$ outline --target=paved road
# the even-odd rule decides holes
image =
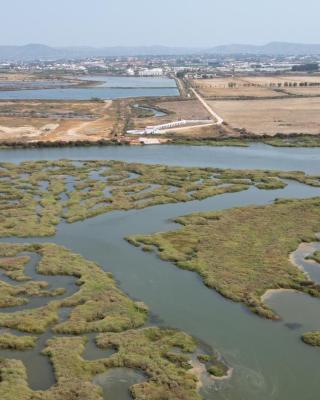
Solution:
[[[197,98],[207,110],[210,114],[212,116],[213,116],[216,121],[215,125],[222,125],[223,121],[224,122],[223,118],[220,117],[210,106],[205,100],[204,98],[197,93],[195,89],[191,88],[191,90]]]

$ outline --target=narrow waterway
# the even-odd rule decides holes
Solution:
[[[72,148],[68,147],[62,148],[20,149],[0,150],[0,161],[17,162],[32,160],[51,160],[62,159],[85,160],[99,160],[104,159],[153,164],[161,164],[187,166],[210,167],[242,169],[264,169],[289,170],[299,170],[311,174],[320,174],[320,148],[278,148],[261,144],[253,144],[248,147],[222,147],[175,145],[150,145],[142,147],[136,146],[83,147]]]
[[[52,241],[65,246],[100,264],[105,270],[113,273],[121,288],[133,298],[142,300],[148,305],[160,325],[175,327],[194,335],[220,352],[235,370],[230,380],[216,382],[213,386],[204,390],[205,399],[232,400],[284,400],[313,400],[320,389],[318,370],[320,351],[303,344],[300,339],[301,333],[314,329],[320,329],[320,300],[296,293],[277,293],[267,301],[282,317],[282,321],[274,322],[265,320],[252,314],[243,306],[227,300],[211,289],[206,288],[195,273],[178,269],[174,265],[160,260],[156,255],[143,252],[127,243],[123,237],[133,234],[143,234],[178,228],[170,219],[196,211],[216,210],[251,204],[267,204],[279,197],[311,197],[320,195],[320,189],[292,182],[283,190],[264,191],[253,188],[245,192],[231,193],[203,200],[179,204],[161,205],[145,209],[111,213],[73,224],[62,223],[54,237],[38,239],[32,237],[31,242]],[[170,152],[176,151],[176,156],[170,162],[177,164],[184,158],[184,165],[202,165],[207,160],[208,166],[221,166],[230,162],[230,167],[247,168],[280,168],[288,170],[304,170],[310,173],[320,173],[320,150],[314,149],[293,149],[291,162],[289,149],[275,149],[264,146],[254,146],[248,149],[223,148],[218,150],[213,148],[187,148],[186,154],[182,157],[183,146],[169,148]],[[162,146],[157,148],[136,150],[130,149],[97,148],[97,152],[87,149],[70,149],[73,159],[92,158],[108,158],[132,161],[165,162],[170,156],[160,154]],[[113,395],[112,400],[126,399],[121,394],[121,379],[133,381],[139,377],[119,371],[111,375],[97,378],[102,385],[106,384]],[[23,153],[15,150],[11,152],[0,152],[0,156],[12,154],[10,161],[21,161]],[[24,159],[38,159],[42,157],[42,151],[24,151]],[[85,353],[86,358],[97,358],[97,349],[90,342]],[[50,158],[68,158],[61,149],[50,153]],[[35,369],[38,365],[29,362],[28,368]],[[0,357],[9,356],[7,352],[0,351]],[[27,241],[27,239],[11,239],[10,241]],[[25,353],[24,360],[33,357]],[[232,158],[229,154],[238,155]],[[110,380],[113,386],[107,385]]]

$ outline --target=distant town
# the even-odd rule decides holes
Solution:
[[[298,72],[314,72],[319,71],[320,55],[296,56],[239,55],[188,55],[180,56],[157,56],[113,57],[96,57],[80,59],[63,59],[20,61],[4,61],[0,62],[0,72],[64,72],[82,74],[86,74],[101,73],[110,75],[129,76],[178,76],[193,79],[206,79],[218,76],[224,76],[236,74],[277,74],[286,73],[291,71]]]

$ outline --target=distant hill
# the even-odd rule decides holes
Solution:
[[[180,55],[200,52],[198,48],[184,48],[160,46],[132,47],[106,47],[102,48],[88,47],[59,47],[55,48],[39,44],[29,44],[22,46],[0,46],[0,60],[5,61],[22,61],[60,59],[69,58],[97,57],[120,56],[132,56],[165,55]]]
[[[166,47],[167,46],[115,47],[52,47],[41,44],[30,44],[22,46],[0,46],[0,61],[22,61],[60,59],[91,57],[124,56],[128,56],[169,55],[200,54],[211,54],[223,55],[230,54],[246,54],[269,55],[312,55],[320,54],[320,44],[303,44],[279,42],[273,42],[261,46],[253,45],[235,44],[219,46],[208,48]]]
[[[320,44],[302,44],[296,43],[276,42],[272,42],[265,45],[258,46],[254,45],[233,44],[231,45],[217,46],[207,50],[208,53],[217,54],[247,54],[270,55],[315,55],[320,54]]]
[[[42,58],[60,57],[60,51],[54,48],[45,45],[39,44],[30,44],[22,46],[0,46],[0,60],[32,60]]]

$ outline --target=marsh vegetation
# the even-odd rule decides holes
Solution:
[[[133,301],[116,286],[111,274],[105,272],[96,264],[60,246],[53,244],[12,244],[0,243],[0,268],[5,270],[10,259],[10,265],[23,272],[25,263],[21,261],[21,254],[26,252],[38,254],[39,260],[36,269],[46,282],[46,277],[63,276],[73,277],[78,288],[74,293],[67,297],[57,298],[53,295],[51,300],[38,307],[21,311],[10,312],[12,290],[23,287],[24,283],[16,281],[12,277],[12,284],[6,284],[9,290],[2,292],[3,302],[2,307],[6,307],[5,312],[0,312],[0,326],[9,330],[0,332],[0,348],[23,351],[34,347],[41,335],[45,334],[47,339],[41,353],[49,358],[54,370],[56,383],[46,391],[32,390],[28,384],[26,368],[21,360],[7,359],[0,360],[0,398],[4,400],[41,400],[80,399],[99,400],[103,398],[101,388],[93,383],[94,377],[115,368],[128,368],[141,371],[145,377],[144,381],[132,386],[130,390],[134,399],[156,399],[173,397],[182,400],[188,399],[193,400],[201,398],[197,391],[198,378],[191,372],[191,358],[198,346],[195,339],[180,331],[152,326],[144,327],[148,317],[148,308],[141,302]],[[95,340],[99,348],[113,350],[108,357],[101,351],[101,358],[90,360],[84,358],[84,352],[89,333],[99,333]],[[42,296],[42,293],[23,290],[23,297],[18,293],[14,294],[18,303],[27,302],[34,296]],[[61,320],[59,311],[66,307],[71,310],[68,316]],[[172,353],[173,348],[180,351]]]
[[[144,236],[139,235],[127,238],[129,242],[137,246],[147,246],[151,249],[157,250],[157,254],[164,260],[174,262],[178,267],[198,272],[207,286],[215,289],[224,296],[237,302],[241,302],[254,312],[264,317],[274,319],[278,318],[274,311],[264,304],[262,297],[269,289],[292,289],[315,296],[320,296],[320,286],[311,281],[304,273],[291,263],[288,256],[303,242],[310,242],[316,240],[320,221],[320,198],[302,200],[279,200],[270,205],[235,208],[219,212],[198,213],[179,218],[175,221],[183,226],[179,230]]]
[[[194,168],[142,164],[117,161],[79,161],[61,160],[59,161],[31,161],[18,164],[0,163],[0,217],[2,221],[0,229],[0,236],[16,236],[20,237],[37,236],[49,236],[55,233],[57,225],[63,220],[70,223],[113,211],[120,210],[140,209],[155,205],[199,200],[226,193],[243,191],[253,187],[260,189],[277,189],[286,187],[285,178],[318,187],[320,186],[320,176],[309,176],[302,172],[287,172],[263,170],[224,170],[216,168]]]

